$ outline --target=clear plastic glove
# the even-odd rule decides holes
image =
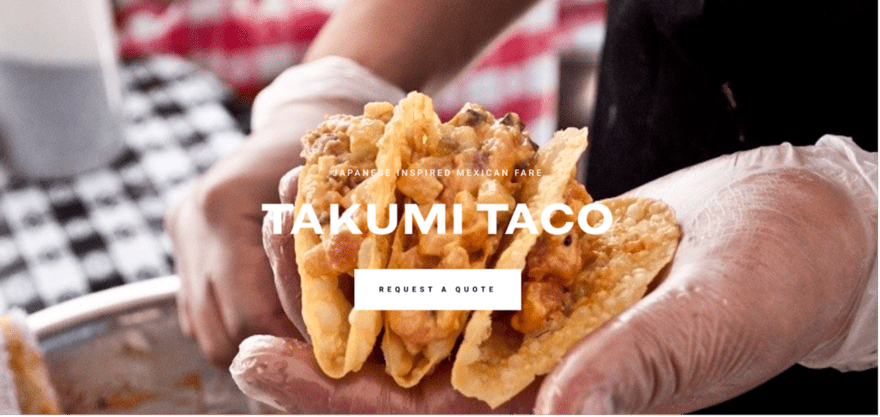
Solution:
[[[535,408],[540,413],[680,413],[692,411],[730,399],[757,386],[798,362],[807,366],[864,369],[877,365],[877,156],[860,150],[846,138],[825,136],[813,147],[795,148],[788,145],[763,148],[714,160],[673,174],[636,189],[631,194],[661,199],[675,208],[684,235],[666,278],[647,297],[581,342],[545,380]]]
[[[396,101],[404,96],[402,91],[372,76],[352,61],[340,58],[326,58],[287,70],[257,97],[253,110],[253,133],[243,146],[219,161],[208,171],[189,195],[171,207],[164,223],[173,243],[175,268],[183,284],[177,298],[183,332],[195,337],[202,351],[217,364],[228,365],[242,340],[253,333],[295,337],[298,333],[285,314],[273,281],[273,275],[262,244],[262,204],[277,203],[279,178],[300,161],[300,136],[313,129],[329,114],[360,114],[368,101]]]
[[[758,385],[798,362],[808,366],[862,369],[876,366],[877,344],[877,233],[876,156],[857,149],[847,138],[825,137],[814,147],[795,148],[784,144],[720,158],[676,173],[636,189],[631,194],[661,199],[674,207],[684,234],[675,259],[651,294],[577,345],[554,371],[497,412],[528,411],[535,400],[534,411],[542,413],[676,413],[692,411],[727,400]],[[375,362],[368,362],[363,371],[334,381],[318,369],[307,343],[256,335],[243,343],[230,371],[246,394],[291,412],[370,413],[480,411],[479,406],[451,391],[447,369],[442,368],[410,392],[396,387]],[[293,322],[299,323],[298,284],[291,247],[282,247],[278,239],[266,234],[267,252],[276,267],[276,281]],[[281,189],[294,194],[295,174],[289,175]],[[292,218],[283,218],[283,231],[290,233]],[[263,231],[272,231],[271,218]],[[540,392],[536,399],[534,390],[540,382]]]
[[[240,345],[240,352],[229,369],[243,392],[254,398],[283,410],[296,413],[350,413],[361,414],[384,413],[485,413],[492,411],[485,403],[465,397],[453,389],[450,383],[451,362],[442,363],[433,375],[412,389],[401,388],[385,373],[384,365],[373,359],[368,359],[361,370],[338,380],[327,377],[317,364],[310,344],[295,339],[266,336],[252,336]],[[275,233],[272,216],[265,216],[263,231],[264,244],[274,272],[279,294],[291,320],[309,340],[301,313],[300,283],[295,260],[293,239],[290,234],[294,221],[293,211],[281,213],[281,233]],[[529,389],[498,410],[513,413],[525,413],[531,410],[539,384],[535,382]],[[280,185],[280,198],[282,203],[293,204],[296,198],[299,167],[284,175]]]
[[[385,372],[384,365],[375,360],[368,360],[361,370],[337,380],[327,377],[322,371],[315,360],[311,345],[295,339],[266,336],[252,336],[242,343],[240,352],[230,368],[234,378],[243,392],[251,397],[291,413],[319,414],[323,413],[340,414],[485,414],[491,412],[523,414],[531,411],[540,382],[540,378],[514,398],[494,411],[481,401],[465,397],[453,389],[450,383],[452,362],[441,363],[431,376],[427,377],[418,385],[409,389],[399,387]]]
[[[177,298],[180,325],[185,334],[195,337],[203,353],[218,365],[227,365],[236,352],[238,343],[251,334],[269,334],[292,337],[298,334],[283,312],[273,282],[272,273],[264,254],[260,238],[261,217],[254,218],[253,197],[249,194],[254,188],[218,186],[212,189],[203,184],[199,186],[210,189],[206,191],[197,190],[171,208],[166,217],[166,229],[173,242],[176,274],[181,278],[181,288]],[[223,175],[215,170],[212,175]]]

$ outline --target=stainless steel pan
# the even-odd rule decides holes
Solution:
[[[39,340],[54,384],[59,394],[64,412],[95,414],[193,414],[216,413],[222,414],[265,413],[271,410],[248,399],[237,389],[227,370],[210,365],[200,352],[194,341],[182,335],[178,324],[174,296],[180,285],[178,278],[171,276],[134,283],[91,294],[56,305],[30,315],[27,321]]]

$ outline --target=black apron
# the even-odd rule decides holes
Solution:
[[[666,174],[728,153],[787,142],[797,145],[812,145],[825,133],[850,136],[865,150],[876,151],[878,139],[877,1],[840,1],[610,0],[607,33],[600,64],[598,98],[590,136],[587,188],[596,199],[614,196]],[[878,413],[877,370],[850,373],[794,367],[763,385],[731,401],[703,411],[710,413]]]
[[[587,188],[595,198],[614,196],[666,174],[724,154],[785,142],[797,145],[812,145],[825,133],[851,136],[864,150],[877,151],[877,1],[832,1],[820,2],[791,1],[671,0],[610,0],[606,41],[600,64],[598,98],[590,139]]]

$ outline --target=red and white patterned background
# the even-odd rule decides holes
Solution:
[[[160,0],[115,0],[121,55],[125,57],[164,54],[183,55],[213,72],[232,87],[242,97],[250,99],[283,70],[300,61],[311,41],[328,18],[334,5],[330,1],[307,0],[180,0],[171,2]],[[435,95],[435,104],[442,119],[450,118],[466,101],[478,102],[497,115],[512,111],[522,117],[535,139],[541,142],[547,140],[555,129],[559,82],[559,57],[562,52],[578,51],[595,52],[602,43],[606,5],[604,0],[543,0],[525,15],[460,76]]]

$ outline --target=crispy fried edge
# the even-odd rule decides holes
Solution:
[[[523,196],[533,220],[538,219],[545,208],[554,202],[563,201],[566,186],[576,174],[577,161],[588,145],[588,129],[569,128],[555,133],[551,140],[539,149],[536,158],[535,167],[541,170],[541,175],[527,178],[523,192]],[[465,330],[464,340],[457,353],[453,368],[452,383],[455,388],[469,396],[477,396],[488,388],[480,385],[484,381],[473,383],[468,380],[472,378],[469,364],[478,362],[481,342],[487,339],[491,333],[491,311],[477,311],[472,314]],[[500,248],[501,254],[494,267],[498,269],[516,269],[521,270],[525,267],[526,256],[543,230],[541,223],[536,221],[537,234],[533,234],[525,229],[519,229],[514,232],[513,238],[507,246]]]
[[[14,310],[0,318],[0,326],[9,360],[6,365],[12,370],[17,392],[18,404],[23,414],[62,414],[58,396],[53,386],[41,351],[36,340],[27,328],[25,316],[20,310]]]
[[[523,195],[531,216],[539,233],[533,234],[526,229],[517,229],[514,234],[509,246],[500,248],[501,255],[495,265],[495,269],[524,269],[526,261],[526,256],[534,245],[539,235],[543,232],[543,228],[539,220],[542,212],[546,207],[555,202],[564,201],[564,194],[566,186],[576,173],[577,167],[577,161],[587,146],[587,129],[568,128],[555,134],[551,141],[541,147],[536,156],[535,168],[541,170],[541,176],[531,176],[526,178]]]
[[[390,326],[386,325],[381,345],[386,364],[386,373],[392,376],[398,385],[408,388],[414,386],[420,382],[423,377],[431,373],[438,363],[450,355],[458,338],[464,329],[468,317],[464,316],[458,331],[446,338],[434,341],[415,354],[409,352],[400,336],[390,330]],[[406,135],[424,134],[422,129],[429,124],[439,124],[440,120],[436,114],[430,97],[421,93],[413,92],[408,95],[405,103],[401,101],[401,106],[410,111],[411,118],[402,125],[407,128]],[[402,164],[399,157],[394,172],[400,169]],[[396,237],[392,246],[400,244],[400,239]],[[395,235],[402,233],[399,229]]]
[[[320,237],[310,229],[302,229],[296,234],[295,251],[300,274],[302,297],[302,314],[312,341],[315,356],[322,370],[330,377],[339,378],[350,372],[359,370],[371,352],[382,327],[382,311],[354,310],[338,286],[339,276],[334,274],[319,276],[309,275],[302,266],[304,254],[321,243]],[[375,204],[377,219],[387,218],[387,209],[395,201],[396,175],[376,175],[366,180],[353,191],[353,202],[364,204]],[[400,166],[401,150],[407,129],[402,113],[395,109],[395,113],[385,128],[385,132],[379,140],[376,161],[377,170],[391,169],[396,173]],[[365,231],[366,236],[359,250],[369,251],[369,255],[358,259],[368,259],[368,265],[359,264],[358,268],[380,269],[385,267],[390,253],[390,235],[373,235]],[[306,164],[299,180],[299,189],[304,191],[307,178],[317,175],[318,165]],[[306,202],[304,193],[298,193],[296,203],[296,214]],[[336,316],[337,320],[329,323],[321,323],[320,316]]]
[[[548,373],[575,344],[604,323],[636,302],[644,295],[650,282],[673,257],[680,238],[680,231],[671,208],[657,201],[630,197],[620,197],[602,201],[612,212],[615,224],[608,232],[611,236],[600,236],[594,241],[613,255],[586,269],[584,273],[590,276],[577,279],[594,279],[600,275],[612,285],[595,292],[580,302],[568,318],[562,320],[561,327],[554,330],[527,335],[516,353],[503,358],[490,340],[492,329],[491,312],[481,311],[474,314],[465,331],[465,338],[458,352],[452,373],[452,385],[464,395],[481,399],[494,408],[509,400],[532,382],[536,376]],[[616,246],[614,237],[624,234],[633,224],[629,219],[647,226],[649,235],[660,241],[655,247],[631,253]]]

